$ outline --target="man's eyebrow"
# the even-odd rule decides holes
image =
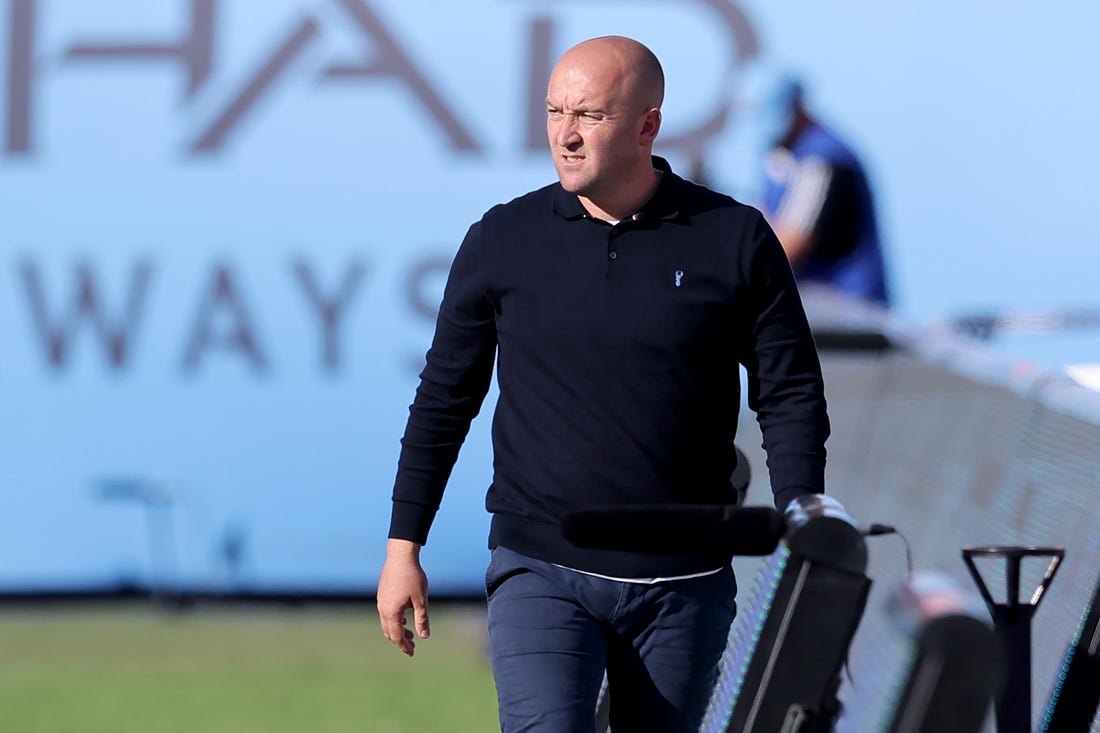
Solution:
[[[589,113],[602,114],[607,115],[607,111],[599,107],[582,104],[572,107],[571,112],[575,114],[584,114]],[[549,99],[546,99],[546,107],[553,109],[562,109],[561,105],[556,104]]]

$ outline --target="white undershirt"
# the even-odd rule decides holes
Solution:
[[[587,571],[580,570],[561,565],[554,564],[556,567],[591,576],[613,581],[630,583],[651,585],[664,582],[684,580],[702,577],[715,574],[725,569],[724,567],[692,574],[666,577],[638,578],[623,578],[605,575]]]

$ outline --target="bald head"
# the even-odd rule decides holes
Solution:
[[[598,74],[619,87],[623,100],[638,109],[660,109],[663,101],[665,83],[663,70],[659,61],[651,50],[637,41],[623,36],[603,36],[584,41],[572,47],[562,56],[554,70],[582,69],[589,73]]]
[[[560,183],[567,191],[577,194],[582,204],[594,216],[607,220],[618,220],[636,213],[657,187],[658,180],[651,158],[653,144],[660,128],[664,84],[663,73],[656,57],[642,44],[624,37],[612,36],[593,39],[574,46],[563,55],[551,73],[547,93],[547,134]]]

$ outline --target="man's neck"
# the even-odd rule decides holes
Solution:
[[[645,172],[628,181],[623,187],[625,194],[616,196],[614,201],[595,200],[584,196],[578,196],[582,205],[591,216],[606,221],[620,221],[631,217],[643,208],[656,192],[661,180],[660,171],[648,166]]]
[[[809,127],[812,121],[810,117],[804,112],[800,110],[796,110],[795,115],[788,129],[781,138],[778,144],[779,147],[790,149],[794,144],[802,133]]]

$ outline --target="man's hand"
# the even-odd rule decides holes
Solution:
[[[420,545],[407,540],[389,539],[387,547],[387,557],[383,566],[377,589],[377,606],[381,625],[384,635],[407,655],[412,657],[415,649],[414,634],[406,625],[406,611],[412,608],[417,636],[424,639],[430,636],[427,602],[428,582],[419,560]]]

